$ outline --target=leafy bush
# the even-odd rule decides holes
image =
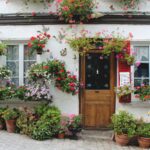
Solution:
[[[126,134],[130,137],[135,135],[136,134],[136,130],[137,126],[135,118],[133,117],[134,116],[125,111],[121,111],[117,114],[114,114],[111,119],[112,119],[112,126],[114,130],[117,134]]]
[[[150,123],[143,123],[139,125],[137,129],[137,132],[138,136],[148,138],[150,138]]]
[[[6,120],[11,120],[16,119],[19,115],[19,110],[14,108],[13,109],[9,108],[8,108],[3,112],[2,117]]]
[[[3,55],[7,54],[6,53],[6,49],[7,47],[4,43],[0,43],[0,56]]]

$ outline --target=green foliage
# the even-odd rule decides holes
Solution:
[[[140,86],[136,87],[135,94],[138,94],[141,101],[142,100],[143,101],[150,100],[150,86],[146,85],[142,86]]]
[[[127,54],[125,54],[125,58],[124,58],[126,61],[128,65],[133,65],[135,61],[135,57],[131,55]]]
[[[143,123],[139,125],[138,126],[137,131],[137,135],[141,137],[150,138],[150,123]]]
[[[131,85],[123,85],[125,86],[120,86],[115,88],[115,91],[118,97],[124,96],[130,94],[134,92],[134,90],[133,90]]]
[[[114,130],[117,134],[126,134],[130,137],[134,136],[136,134],[136,130],[137,126],[135,118],[133,117],[134,116],[125,111],[121,111],[117,114],[114,114],[111,119],[112,119],[112,126]]]
[[[11,120],[16,119],[19,115],[19,111],[18,110],[14,108],[15,109],[8,108],[3,112],[2,117],[6,120]]]
[[[86,20],[90,19],[90,15],[92,14],[92,10],[94,6],[93,0],[63,0],[61,4],[60,5],[59,13],[61,18],[65,20],[66,22],[73,23],[77,22],[78,23],[82,21],[88,21]]]
[[[6,55],[6,50],[7,46],[3,43],[0,43],[0,57],[2,55]]]
[[[11,75],[11,71],[6,67],[0,67],[0,78],[3,79],[8,79]]]

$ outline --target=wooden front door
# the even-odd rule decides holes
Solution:
[[[85,83],[85,88],[81,89],[80,98],[80,109],[83,116],[83,123],[86,129],[87,128],[91,128],[95,129],[104,128],[108,127],[111,121],[111,117],[114,112],[115,108],[115,96],[114,91],[115,77],[114,56],[106,56],[102,57],[102,56],[99,52],[95,51],[90,53],[89,52],[86,56],[82,56],[81,59],[80,67],[81,79],[80,77],[81,82]]]

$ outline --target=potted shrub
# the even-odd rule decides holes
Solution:
[[[6,123],[6,127],[8,132],[11,133],[15,132],[16,126],[16,120],[19,115],[19,114],[18,110],[14,108],[14,109],[7,108],[3,113],[2,117],[3,117]]]
[[[127,145],[131,137],[132,137],[136,134],[136,130],[137,124],[136,126],[136,121],[132,115],[125,111],[121,111],[117,114],[114,114],[111,119],[112,121],[112,126],[115,133],[115,139],[116,143],[123,146]]]
[[[91,19],[92,10],[94,7],[94,5],[93,0],[62,0],[61,4],[60,2],[59,14],[60,18],[66,21],[66,22],[73,23],[79,23],[83,21],[89,21],[87,20]]]
[[[137,129],[137,133],[139,137],[138,138],[138,142],[140,147],[143,148],[149,148],[150,146],[150,123],[143,123],[139,125]]]
[[[77,134],[77,133],[81,132],[82,128],[82,120],[80,115],[75,115],[73,114],[69,116],[70,119],[68,125],[68,129],[72,134],[71,139],[78,139]]]
[[[122,103],[130,103],[131,101],[131,93],[135,92],[134,91],[131,86],[132,85],[123,85],[125,86],[120,86],[115,88],[115,91],[119,99],[119,102]]]
[[[35,50],[37,53],[37,54],[41,55],[44,50],[45,46],[48,41],[48,40],[50,37],[50,35],[46,33],[41,33],[36,36],[33,36],[31,37],[29,43],[28,41],[28,46],[31,50],[31,55]]]

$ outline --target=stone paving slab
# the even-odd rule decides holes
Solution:
[[[69,139],[64,139],[63,141],[62,139],[52,139],[52,140],[46,140],[46,141],[37,141],[29,138],[30,138],[24,135],[20,135],[20,134],[8,133],[6,131],[0,131],[0,150],[143,150],[137,147],[131,147],[130,145],[129,147],[121,147],[122,146],[116,145],[116,143],[112,141],[111,139],[105,137],[107,137],[106,135],[109,135],[108,137],[110,137],[111,134],[108,133],[106,132],[99,132],[99,134],[104,136],[104,138],[95,138],[95,137],[93,138],[92,136],[91,137],[88,137],[86,138],[86,136],[84,136],[84,135],[86,135],[86,133],[85,132],[83,132],[83,136],[82,136],[79,140],[69,140]],[[87,135],[90,135],[89,133],[89,131],[87,132]],[[104,136],[105,133],[107,134]],[[92,135],[92,132],[91,132],[91,135]]]

